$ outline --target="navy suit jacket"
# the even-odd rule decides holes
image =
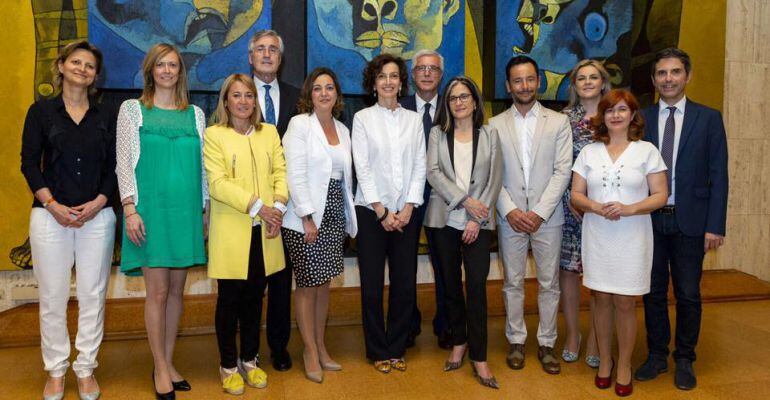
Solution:
[[[687,236],[703,236],[706,232],[725,236],[728,189],[728,152],[725,129],[721,113],[719,111],[686,99],[685,109],[682,129],[677,152],[675,168],[675,190],[676,220],[681,231]],[[645,121],[644,140],[649,141],[659,148],[659,133],[658,124],[659,106],[657,103],[641,111]]]
[[[277,128],[280,137],[282,138],[286,131],[290,119],[297,114],[297,105],[300,93],[300,89],[279,80],[278,82],[279,86],[280,96],[279,102],[280,106],[279,114],[276,128]]]
[[[422,116],[424,111],[417,111],[416,102],[416,98],[417,94],[413,94],[405,97],[402,97],[399,101],[400,105],[406,109],[417,112]],[[424,192],[424,200],[423,207],[420,207],[421,212],[424,213],[427,207],[430,197],[431,188],[429,184],[426,179],[426,182]],[[425,136],[426,146],[426,151],[428,142],[430,129],[427,129],[427,132]],[[437,101],[437,108],[441,103],[441,97],[439,94]],[[434,116],[436,115],[434,112]]]

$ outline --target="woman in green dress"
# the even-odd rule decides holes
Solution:
[[[154,361],[153,379],[156,398],[173,400],[175,391],[188,391],[190,387],[173,365],[173,352],[182,308],[182,298],[188,267],[207,263],[204,245],[204,229],[208,197],[205,174],[201,159],[202,134],[205,128],[205,118],[201,110],[188,102],[187,79],[185,67],[177,49],[168,44],[157,44],[148,51],[143,63],[144,88],[140,98],[125,101],[121,106],[118,118],[117,139],[117,173],[124,214],[121,271],[131,276],[143,275],[146,287],[145,320],[148,338]]]

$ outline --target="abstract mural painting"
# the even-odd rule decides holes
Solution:
[[[505,65],[512,56],[523,54],[531,57],[537,61],[541,70],[540,98],[547,100],[566,100],[568,81],[566,77],[572,67],[580,60],[590,58],[603,61],[610,74],[614,85],[627,85],[629,81],[631,50],[631,33],[633,18],[633,1],[607,0],[497,0],[496,6],[495,73],[495,97],[501,99],[510,97],[505,88]]]
[[[446,58],[444,78],[464,73],[465,19],[464,0],[307,0],[307,72],[322,65],[334,68],[340,79],[343,92],[347,94],[360,94],[365,93],[361,86],[362,72],[367,61],[382,53],[390,53],[408,60],[419,49],[437,50]]]
[[[226,76],[232,73],[250,71],[247,56],[249,38],[254,32],[271,27],[271,1],[261,0],[88,0],[88,17],[89,39],[105,53],[105,76],[101,86],[105,88],[128,89],[142,87],[141,62],[147,50],[156,43],[163,42],[173,44],[180,50],[188,71],[190,90],[217,91]]]
[[[32,0],[31,4],[32,8],[35,30],[36,50],[34,91],[36,100],[54,95],[53,78],[50,66],[57,57],[59,49],[70,43],[80,40],[87,39],[87,15],[86,0]]]

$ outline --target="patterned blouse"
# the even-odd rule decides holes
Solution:
[[[581,244],[581,222],[574,217],[568,207],[570,200],[571,182],[562,198],[565,221],[563,229],[562,247],[560,261],[560,267],[565,270],[582,273],[582,263],[580,254]],[[573,108],[569,109],[564,109],[562,112],[567,115],[572,129],[573,137],[573,163],[585,145],[593,142],[592,138],[593,134],[590,121],[584,117],[586,113],[582,105],[578,104]]]

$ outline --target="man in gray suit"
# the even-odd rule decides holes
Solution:
[[[507,76],[506,87],[514,100],[511,108],[489,120],[489,124],[498,131],[504,163],[503,186],[497,201],[499,249],[504,265],[504,298],[507,319],[506,336],[510,344],[507,363],[511,369],[524,368],[524,351],[527,334],[524,318],[524,279],[526,271],[528,247],[532,248],[536,264],[536,273],[539,286],[538,294],[539,324],[537,335],[539,344],[538,357],[544,370],[550,374],[560,374],[560,365],[553,349],[557,338],[556,323],[560,293],[558,276],[563,218],[562,208],[561,198],[570,180],[572,159],[572,137],[570,125],[566,116],[542,106],[536,99],[540,81],[538,66],[534,60],[525,56],[515,56],[506,65]]]

